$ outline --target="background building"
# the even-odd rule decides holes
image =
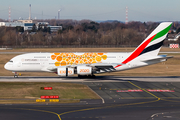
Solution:
[[[4,26],[5,27],[18,27],[16,26],[24,27],[24,23],[16,21],[17,22],[0,22],[0,27]]]
[[[18,20],[18,22],[27,23],[33,23],[33,20]]]
[[[62,31],[62,26],[52,26],[48,24],[50,23],[46,22],[38,22],[36,23],[32,20],[17,20],[19,21],[11,22],[0,22],[0,27],[23,27],[24,29],[24,31],[31,31],[34,25],[35,25],[37,30],[38,30],[40,26],[43,30],[46,26],[48,28],[49,27],[50,28],[50,32],[57,32],[60,28]]]

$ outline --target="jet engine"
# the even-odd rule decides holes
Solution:
[[[57,74],[60,76],[69,76],[74,75],[74,68],[68,68],[64,67],[62,68],[58,68],[57,70]]]
[[[80,75],[91,75],[92,73],[92,67],[82,66],[77,66],[77,74]]]

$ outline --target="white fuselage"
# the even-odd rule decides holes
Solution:
[[[4,68],[11,71],[16,72],[44,72],[42,71],[51,72],[56,72],[51,70],[51,69],[64,67],[67,66],[84,66],[96,64],[104,66],[105,65],[111,65],[114,67],[123,62],[130,54],[131,53],[100,53],[95,52],[91,53],[30,53],[19,55],[13,58],[8,62],[5,64]],[[153,64],[160,62],[161,61],[148,62],[150,63],[145,62],[141,62],[140,59],[147,59],[147,57],[143,58],[142,57],[140,58],[137,57],[137,58],[133,60],[128,63],[123,65],[123,64],[119,67],[118,67],[111,71],[113,71],[117,71],[130,69],[134,68],[148,65]],[[110,71],[102,71],[98,72],[94,72],[96,73],[99,73],[110,72]]]

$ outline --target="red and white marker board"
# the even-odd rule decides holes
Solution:
[[[170,44],[169,47],[172,48],[179,48],[179,44]]]

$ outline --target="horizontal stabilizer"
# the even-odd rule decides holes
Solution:
[[[157,60],[162,61],[166,61],[168,59],[173,58],[173,56],[159,55],[161,56],[158,56],[154,58],[146,59],[142,60],[142,62],[146,62],[159,61]]]

